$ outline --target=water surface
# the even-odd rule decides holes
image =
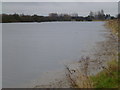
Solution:
[[[2,31],[3,39],[3,49],[2,53],[3,63],[3,88],[18,87],[19,87],[36,79],[40,77],[44,72],[57,71],[64,69],[63,65],[67,62],[76,61],[83,55],[88,54],[89,51],[90,53],[90,49],[94,48],[94,47],[96,43],[105,39],[103,35],[105,30],[104,26],[104,22],[45,22],[43,23],[7,23],[3,24],[3,33]]]

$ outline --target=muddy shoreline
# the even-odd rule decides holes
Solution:
[[[67,65],[65,65],[65,70],[61,73],[55,75],[59,75],[61,77],[54,79],[56,80],[51,81],[46,84],[38,84],[32,87],[37,88],[73,88],[73,84],[72,86],[71,83],[70,79],[77,82],[81,83],[79,79],[77,78],[81,75],[80,74],[83,76],[88,76],[95,75],[101,71],[105,68],[107,68],[107,62],[111,60],[111,58],[117,58],[118,43],[116,42],[118,41],[117,37],[113,35],[110,31],[111,30],[105,30],[106,34],[104,35],[106,38],[106,40],[101,42],[96,43],[96,47],[92,50],[91,51],[92,53],[88,56],[82,56],[78,62],[71,63]],[[79,86],[82,88],[85,88],[81,86]],[[83,78],[84,80],[86,79],[84,78]],[[82,77],[81,80],[82,82]],[[69,77],[71,78],[68,78]]]

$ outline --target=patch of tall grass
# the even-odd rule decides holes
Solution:
[[[117,36],[119,31],[120,33],[120,20],[119,19],[116,19],[112,20],[108,20],[106,24],[107,27],[110,28],[113,34],[117,34]]]

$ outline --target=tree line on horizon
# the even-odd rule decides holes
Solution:
[[[3,23],[16,22],[44,22],[59,21],[87,21],[102,20],[106,20],[115,19],[119,17],[120,17],[120,13],[117,17],[112,16],[109,14],[104,14],[104,12],[102,9],[101,11],[95,12],[90,11],[89,15],[87,16],[78,16],[78,14],[74,14],[70,15],[68,14],[64,14],[50,13],[49,16],[40,16],[35,14],[33,15],[15,14],[17,13],[13,14],[2,14],[2,21]]]

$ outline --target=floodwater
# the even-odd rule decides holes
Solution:
[[[2,26],[3,29],[2,34],[2,80],[3,88],[8,88],[13,87],[18,88],[16,87],[21,87],[24,85],[33,81],[43,75],[41,74],[43,73],[53,71],[58,71],[64,69],[64,64],[73,61],[77,61],[82,55],[86,55],[89,54],[90,50],[95,47],[96,43],[104,40],[106,38],[103,36],[105,28],[104,26],[104,22],[45,22],[43,23],[4,23]]]

